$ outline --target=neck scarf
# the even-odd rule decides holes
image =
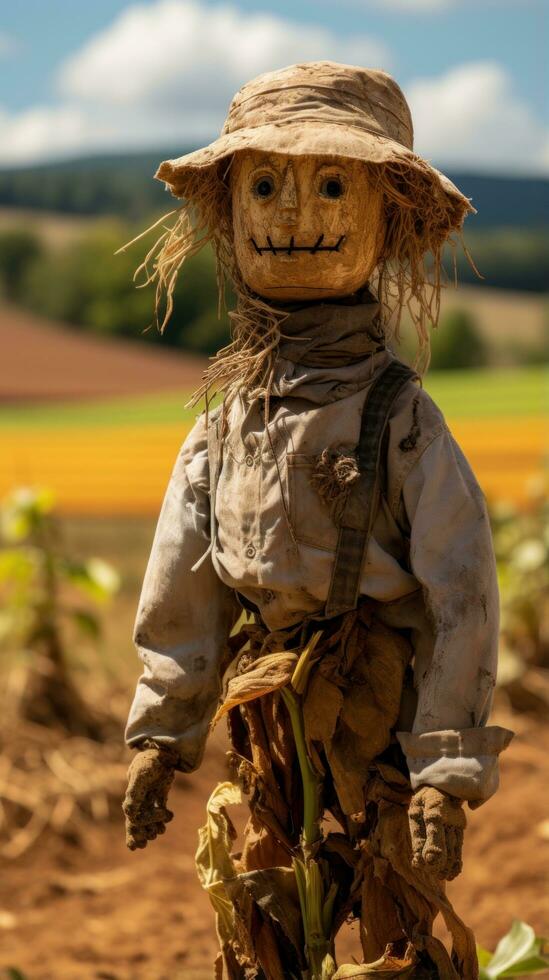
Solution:
[[[282,338],[278,350],[279,358],[308,367],[339,367],[354,364],[385,348],[384,332],[380,316],[380,305],[374,295],[367,288],[347,299],[302,306],[288,305],[288,315],[281,325]]]

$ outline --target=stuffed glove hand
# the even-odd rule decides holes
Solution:
[[[146,847],[148,841],[165,832],[166,824],[173,819],[173,814],[166,806],[169,789],[173,781],[177,760],[176,754],[167,749],[153,745],[137,752],[128,770],[128,785],[122,808],[126,818],[126,844],[130,850]]]
[[[413,796],[408,811],[413,857],[412,863],[414,867],[430,872],[436,877],[443,880],[452,880],[461,872],[463,838],[466,821],[461,800],[433,787],[423,786]]]

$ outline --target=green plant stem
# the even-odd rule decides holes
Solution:
[[[306,951],[310,980],[328,980],[336,968],[331,955],[330,931],[331,927],[331,912],[337,889],[331,886],[325,900],[323,880],[319,864],[312,856],[312,846],[321,839],[320,822],[320,807],[321,783],[312,766],[307,752],[300,699],[287,688],[282,688],[281,693],[289,713],[303,784],[303,824],[301,836],[303,859],[294,859],[293,864],[302,916]]]
[[[282,688],[281,693],[288,710],[297,751],[303,786],[304,809],[302,835],[305,846],[310,848],[320,837],[320,781],[310,762],[306,747],[301,709],[298,699],[288,688]]]

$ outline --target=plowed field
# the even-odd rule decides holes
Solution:
[[[1,305],[0,310],[0,341],[1,359],[0,382],[0,405],[14,405],[124,396],[177,389],[190,390],[199,382],[206,360],[166,347],[157,347],[136,341],[103,337],[59,323],[50,321],[14,307]]]
[[[1,968],[11,966],[23,971],[25,980],[209,980],[213,975],[212,963],[216,950],[214,916],[207,897],[198,884],[193,858],[197,840],[197,828],[204,822],[205,802],[217,780],[227,778],[223,757],[224,739],[220,731],[211,740],[204,764],[196,775],[179,777],[170,801],[177,816],[165,835],[144,851],[130,853],[125,849],[122,821],[92,825],[80,844],[59,838],[45,839],[23,857],[5,866],[0,890]],[[543,935],[549,927],[549,899],[546,886],[549,863],[547,812],[547,761],[543,747],[547,738],[547,725],[507,716],[493,720],[518,730],[518,736],[503,756],[501,787],[495,798],[475,812],[468,811],[464,873],[448,888],[458,913],[473,927],[478,941],[491,950],[515,918],[522,918]],[[341,963],[360,955],[357,929],[345,930],[338,948]]]

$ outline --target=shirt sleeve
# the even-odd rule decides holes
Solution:
[[[130,711],[125,735],[128,746],[137,747],[146,739],[172,746],[179,752],[181,770],[190,772],[198,767],[202,758],[210,722],[219,698],[221,686],[220,669],[230,631],[239,614],[234,594],[216,575],[208,550],[210,543],[209,465],[205,418],[201,417],[184,443],[176,461],[162,505],[137,611],[134,640],[144,666]]]
[[[498,754],[511,741],[512,733],[497,726],[485,727],[491,707],[496,674],[499,625],[499,602],[494,555],[489,520],[483,494],[464,456],[446,427],[424,450],[406,477],[402,490],[403,502],[410,529],[410,565],[423,591],[430,636],[420,638],[415,647],[414,676],[418,702],[412,732],[397,735],[407,758],[413,788],[428,784],[478,805],[494,793],[498,784]]]

